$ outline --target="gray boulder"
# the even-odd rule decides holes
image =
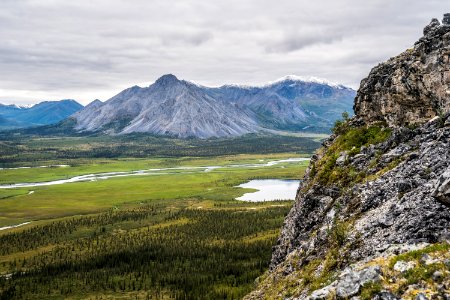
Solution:
[[[415,267],[415,263],[411,261],[409,262],[401,261],[397,261],[394,266],[393,269],[396,271],[403,273]]]
[[[440,177],[435,187],[434,191],[432,195],[434,197],[440,201],[445,204],[450,205],[450,168],[448,168]]]
[[[383,291],[379,293],[374,297],[373,296],[373,300],[396,300],[400,299],[400,298],[388,291]]]
[[[379,266],[372,266],[367,268],[360,271],[352,271],[345,273],[342,277],[338,282],[336,288],[336,293],[339,298],[347,298],[355,295],[359,293],[361,287],[366,284],[372,282],[376,282],[380,281],[381,277],[381,270]]]
[[[428,300],[428,299],[423,293],[419,293],[416,297],[415,300]]]
[[[347,298],[357,294],[359,292],[360,288],[360,281],[359,274],[355,272],[351,272],[347,274],[338,282],[336,292],[337,292],[337,296],[341,298]]]
[[[347,152],[341,152],[339,157],[337,158],[336,163],[339,166],[343,166],[347,160],[348,157]]]
[[[440,26],[440,22],[437,20],[439,19],[433,18],[430,23],[430,24],[425,27],[423,31],[424,35],[428,35],[430,32],[432,30]]]
[[[380,281],[381,268],[378,266],[373,266],[362,270],[359,272],[360,280],[360,285],[362,286],[366,284],[367,283],[376,282]]]
[[[446,13],[445,15],[444,13],[444,17],[442,21],[443,25],[450,25],[450,13]]]
[[[332,284],[330,285],[325,287],[321,289],[317,290],[314,291],[309,298],[311,300],[322,300],[329,299],[334,292],[335,294],[335,289],[334,284]]]

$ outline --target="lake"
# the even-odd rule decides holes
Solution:
[[[253,202],[257,202],[277,200],[294,200],[296,195],[297,190],[299,186],[300,180],[287,180],[267,179],[262,180],[252,180],[246,183],[241,184],[237,187],[257,189],[259,191],[247,193],[240,197],[236,198],[236,200],[246,201]]]

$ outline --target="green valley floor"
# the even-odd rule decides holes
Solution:
[[[276,153],[211,155],[207,156],[154,156],[138,158],[122,157],[107,157],[93,158],[76,156],[58,160],[39,159],[13,162],[0,171],[0,187],[21,183],[26,184],[68,179],[91,174],[108,173],[118,175],[107,179],[99,176],[91,180],[53,185],[0,188],[0,245],[0,299],[104,299],[108,298],[159,299],[239,299],[252,289],[255,279],[267,269],[272,250],[285,216],[292,205],[292,201],[246,202],[233,200],[251,190],[235,187],[252,179],[300,179],[309,161],[289,161],[290,158],[308,157],[311,151],[297,151]],[[157,170],[147,174],[139,174],[143,170]]]

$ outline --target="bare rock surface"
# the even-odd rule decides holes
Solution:
[[[380,121],[385,122],[390,126],[398,126],[410,124],[421,123],[433,117],[450,110],[450,32],[449,15],[446,13],[442,25],[437,19],[433,19],[429,25],[424,28],[424,36],[417,41],[413,48],[407,50],[401,54],[373,68],[368,77],[362,80],[361,84],[356,97],[354,107],[355,113],[367,122],[375,122]]]
[[[426,124],[414,130],[406,129],[395,129],[390,138],[381,144],[373,145],[372,150],[366,150],[365,159],[349,162],[353,169],[361,171],[368,170],[377,153],[398,153],[394,156],[400,161],[396,167],[380,176],[364,183],[355,184],[348,193],[338,192],[338,187],[314,185],[305,190],[312,178],[306,176],[302,183],[303,189],[298,194],[294,206],[286,219],[272,258],[272,268],[284,260],[285,256],[295,249],[300,248],[308,252],[320,253],[320,244],[325,245],[327,238],[318,234],[312,239],[309,234],[330,222],[326,217],[333,207],[341,207],[334,217],[343,220],[357,216],[351,235],[362,239],[361,244],[351,254],[353,259],[360,259],[377,253],[394,244],[401,244],[433,243],[444,240],[450,233],[450,208],[438,199],[434,193],[439,182],[446,182],[441,179],[450,165],[450,126],[440,128],[438,122]],[[377,165],[372,167],[374,175],[389,165],[392,161],[384,159],[382,154]]]

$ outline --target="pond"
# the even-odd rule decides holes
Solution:
[[[262,180],[252,180],[243,184],[241,184],[237,187],[256,189],[259,191],[247,193],[240,197],[235,199],[238,200],[253,202],[257,202],[279,200],[294,200],[296,195],[297,190],[299,186],[300,180],[289,180],[267,179]]]

